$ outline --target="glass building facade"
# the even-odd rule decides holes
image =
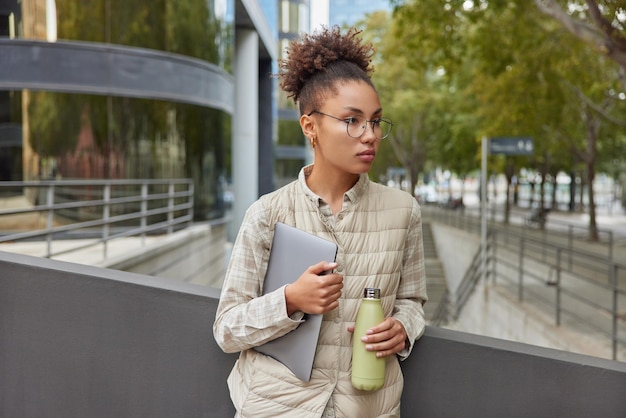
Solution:
[[[275,169],[277,186],[283,185],[296,178],[301,167],[312,158],[299,124],[299,112],[292,99],[288,99],[286,94],[278,88],[278,136],[277,140]],[[310,31],[310,5],[309,0],[278,0],[278,31],[279,45],[278,52],[279,56],[283,56],[290,41],[298,37],[301,33]]]
[[[130,178],[139,179],[193,178],[195,186],[195,217],[199,220],[221,217],[224,213],[223,190],[232,173],[231,146],[235,108],[235,82],[234,75],[236,19],[246,14],[241,0],[0,0],[0,181],[17,181],[55,178],[106,179]],[[244,25],[251,26],[250,17],[246,15]]]

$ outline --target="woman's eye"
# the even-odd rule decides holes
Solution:
[[[375,126],[380,126],[381,120],[382,119],[375,119],[371,121],[374,127]]]
[[[362,122],[361,118],[355,117],[349,117],[344,120],[349,124],[354,125],[361,125],[362,123]]]

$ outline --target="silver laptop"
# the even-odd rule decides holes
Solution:
[[[264,294],[275,290],[286,284],[293,282],[309,267],[321,261],[335,262],[338,247],[335,243],[282,223],[276,223],[269,261],[263,288]],[[285,335],[254,348],[258,351],[272,357],[285,365],[300,379],[309,382],[323,315],[305,315],[305,322],[301,323],[296,329]]]

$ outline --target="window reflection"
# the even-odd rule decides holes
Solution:
[[[197,106],[152,100],[42,92],[27,92],[27,124],[24,129],[25,158],[27,178],[133,178],[137,179],[194,178],[196,199],[194,211],[197,219],[210,219],[223,215],[223,204],[220,200],[222,179],[229,170],[225,163],[225,150],[230,149],[230,116],[220,111]]]
[[[0,92],[0,180],[32,180],[42,178],[194,178],[196,200],[194,215],[197,219],[212,219],[223,215],[223,187],[230,171],[230,116],[222,111],[204,107],[157,100],[106,96],[71,94],[47,91],[24,91]],[[180,54],[209,62],[232,74],[234,47],[234,0],[6,0],[0,2],[0,36],[45,40],[93,42],[143,48]]]
[[[234,33],[234,23],[232,14],[227,12],[232,6],[233,0],[221,0],[214,2],[203,0],[85,0],[78,2],[74,0],[15,0],[4,2],[0,14],[0,30],[3,36],[11,36],[53,41],[57,39],[106,43],[145,48],[181,54],[208,61],[232,73],[232,60]]]

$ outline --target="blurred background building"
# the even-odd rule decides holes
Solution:
[[[165,0],[156,2],[101,0],[78,2],[66,0],[0,0],[0,181],[19,181],[56,178],[71,179],[138,179],[193,178],[195,188],[194,216],[198,221],[224,217],[226,189],[230,183],[240,181],[239,199],[245,204],[273,188],[272,142],[275,135],[273,85],[269,74],[276,59],[276,33],[270,24],[275,23],[276,1],[222,0]]]
[[[0,0],[0,181],[25,181],[43,179],[142,179],[193,178],[195,193],[194,216],[199,221],[225,217],[231,205],[234,230],[248,205],[259,196],[295,179],[302,165],[312,162],[312,155],[299,128],[299,111],[280,89],[274,76],[278,60],[290,40],[320,25],[352,25],[373,10],[390,7],[388,2],[356,0],[211,0],[162,0],[157,2],[100,0],[76,3],[70,0]],[[26,193],[18,188],[9,193],[18,196]],[[33,203],[34,197],[25,196],[28,202]]]
[[[276,85],[278,109],[277,132],[277,140],[275,150],[275,164],[276,186],[279,187],[295,179],[301,167],[311,161],[311,154],[307,146],[299,125],[299,113],[292,99],[288,99],[286,94]],[[298,37],[301,33],[310,31],[311,25],[311,9],[319,2],[306,0],[281,0],[278,13],[278,57],[283,57],[288,43],[293,39]],[[278,71],[277,64],[274,71]]]

